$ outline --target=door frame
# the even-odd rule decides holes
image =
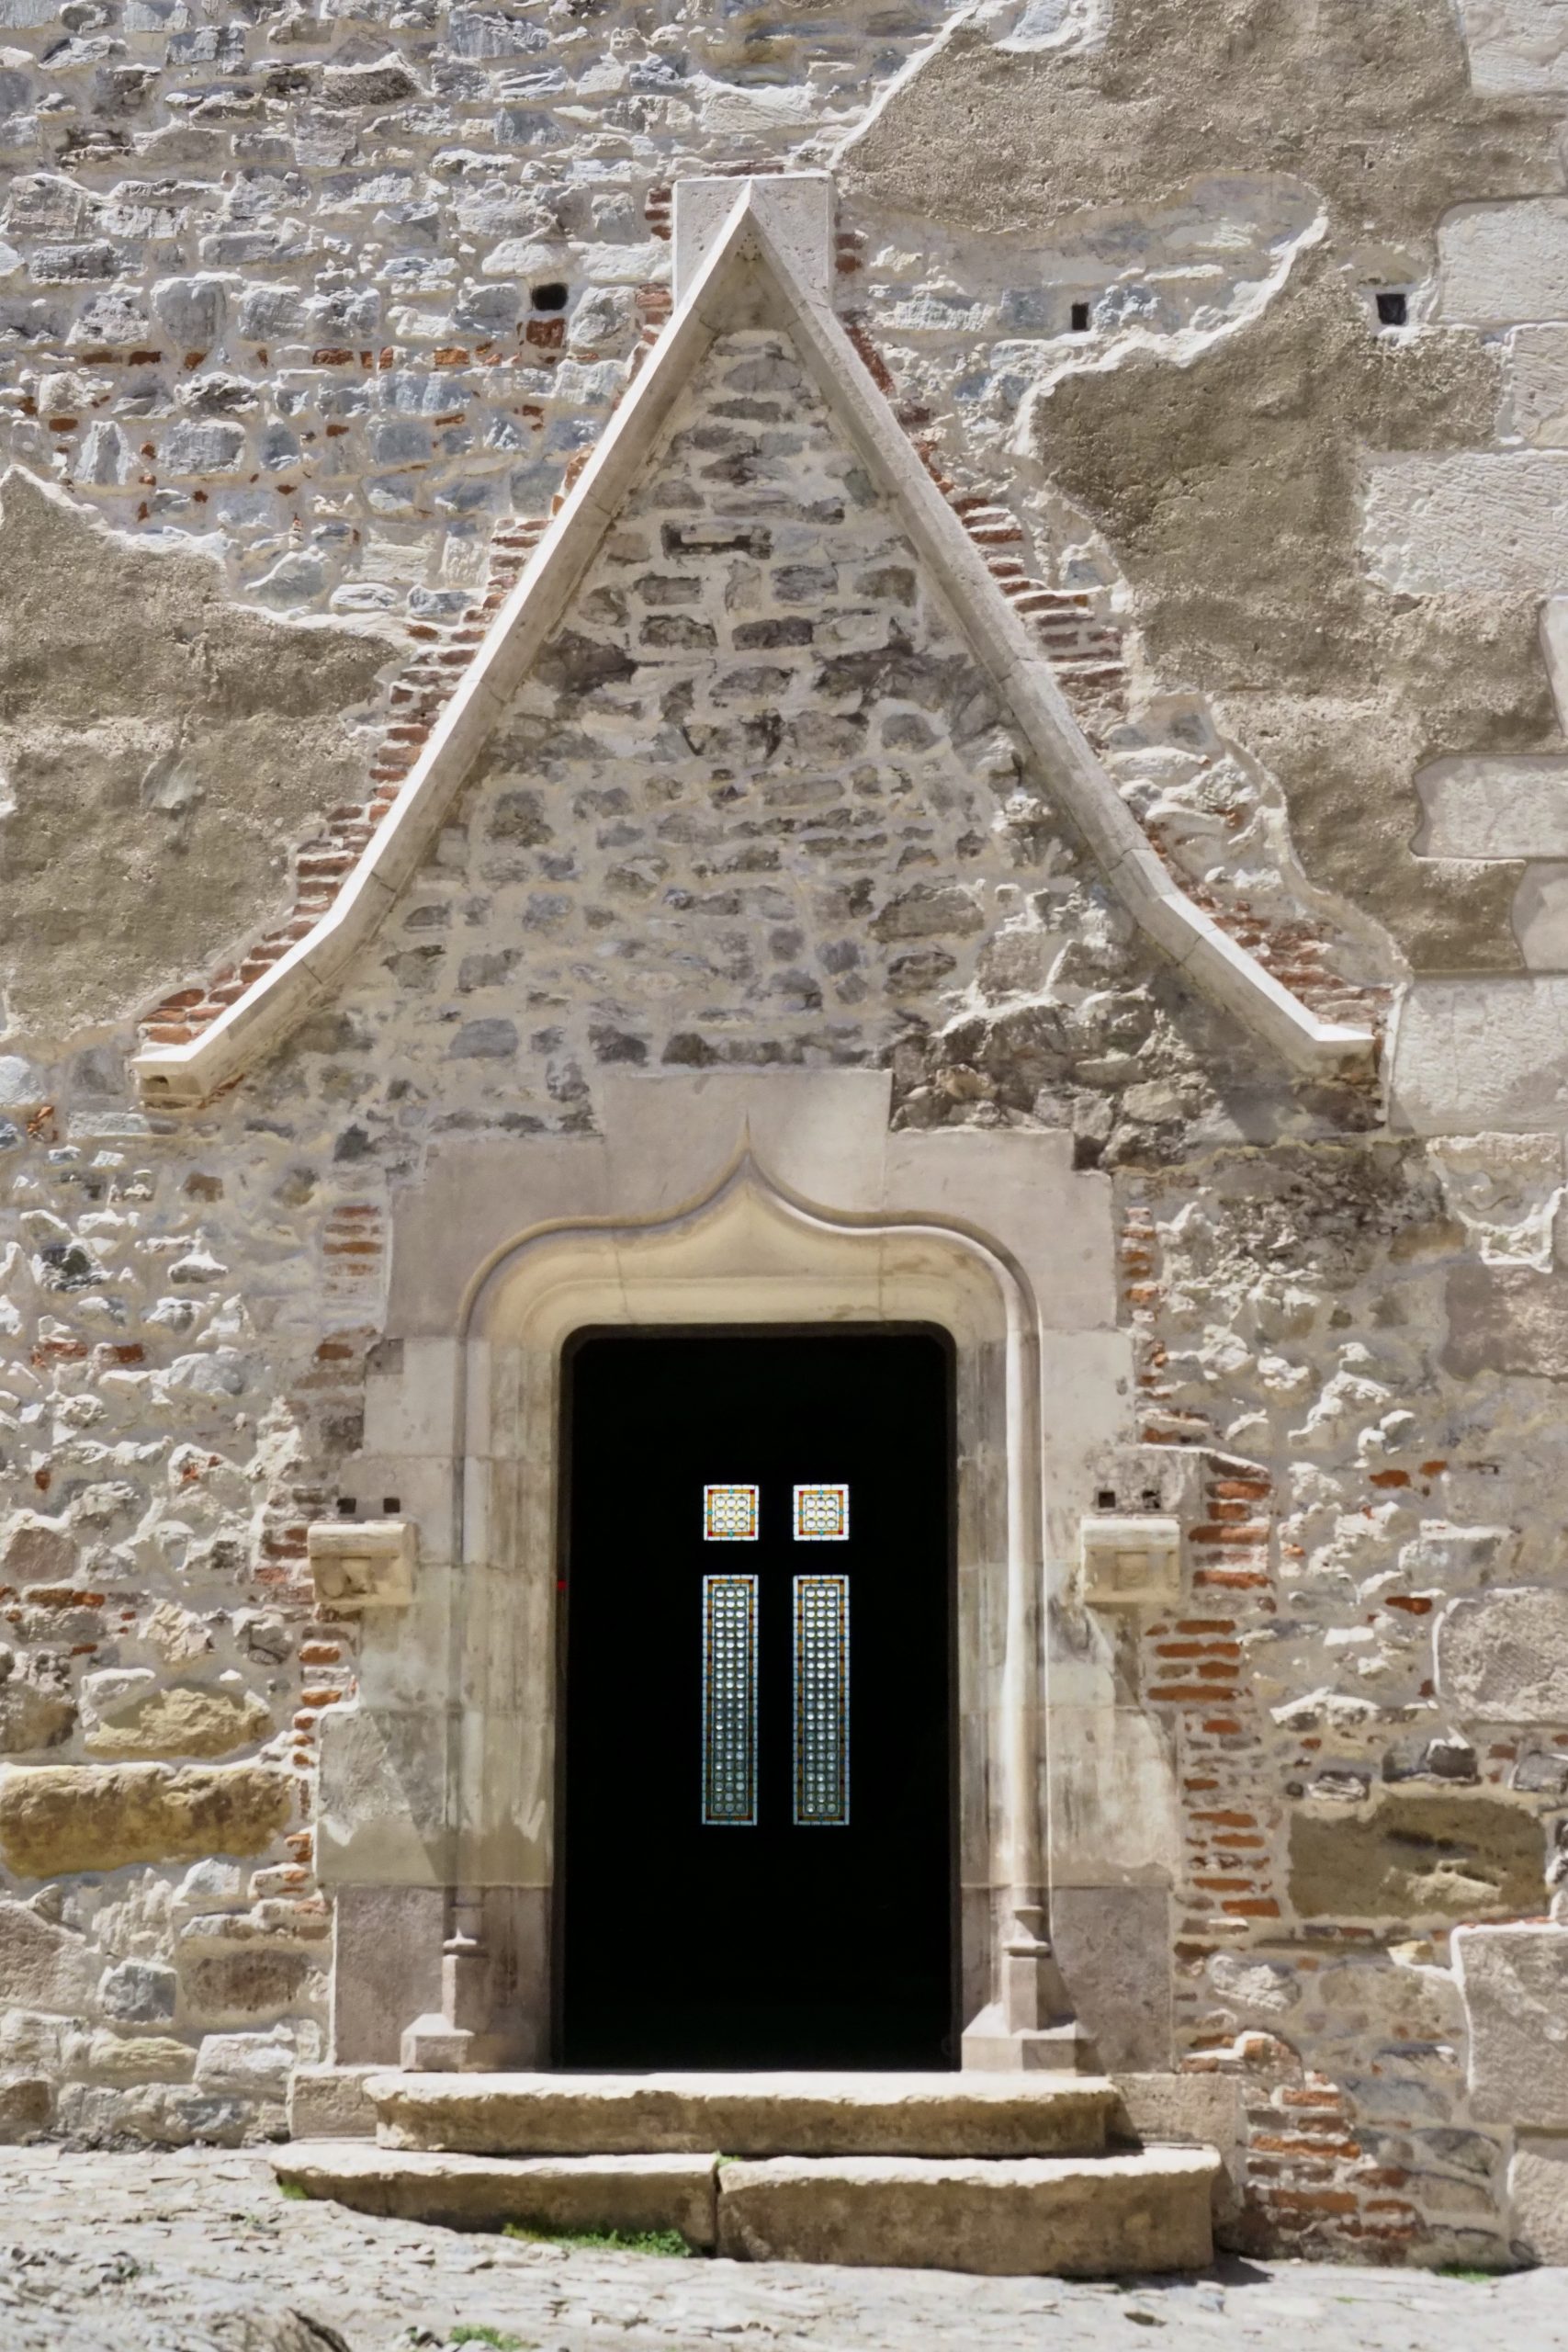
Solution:
[[[873,1329],[890,1337],[919,1336],[939,1341],[945,1360],[944,1436],[947,1464],[947,1505],[943,1544],[946,1702],[948,1851],[946,1905],[948,1924],[948,2027],[956,2067],[963,2028],[962,1943],[958,1589],[957,1568],[958,1487],[957,1348],[953,1334],[941,1323],[860,1316],[810,1323],[780,1322],[647,1324],[624,1322],[583,1324],[560,1342],[558,1374],[555,1723],[563,1732],[555,1741],[554,1818],[566,1822],[567,1743],[564,1734],[568,1690],[570,1607],[570,1530],[573,1469],[574,1389],[570,1375],[573,1357],[580,1346],[598,1339],[739,1338],[829,1338]],[[558,1897],[558,1881],[551,1872],[549,2063],[559,2066],[563,2046],[565,1905]]]

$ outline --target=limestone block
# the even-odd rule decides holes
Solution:
[[[1173,1606],[1179,1598],[1181,1578],[1181,1529],[1177,1519],[1156,1514],[1086,1514],[1080,1525],[1079,1552],[1083,1598],[1092,1607]]]
[[[1044,2159],[987,2164],[866,2156],[825,2161],[789,2157],[723,2165],[718,2172],[718,2252],[731,2258],[942,2268],[987,2275],[1096,2276],[1201,2267],[1212,2258],[1212,2195],[1221,2160],[1212,2149],[1160,2149],[1085,2162]]]
[[[949,1216],[964,1227],[978,1227],[1017,1259],[1030,1283],[1043,1323],[1054,1331],[1106,1329],[1116,1321],[1116,1281],[1110,1180],[1097,1172],[1073,1170],[1070,1136],[1064,1131],[979,1133],[953,1130],[901,1132],[887,1138],[887,1204],[900,1212]]]
[[[396,2064],[402,2029],[419,2016],[440,2008],[442,1995],[441,1953],[446,1927],[446,1892],[441,1886],[338,1885],[334,1902],[334,1951],[333,1977],[332,2050],[339,2068],[376,2063]]]
[[[73,2030],[74,2012],[68,2018],[20,2008],[0,2008],[0,2074],[42,2074],[57,2076],[64,2065],[68,2045]]]
[[[413,1600],[417,1530],[412,1521],[402,1519],[344,1519],[312,1523],[307,1530],[308,1555],[318,1597],[327,1606],[341,1612],[406,1607]]]
[[[1509,758],[1444,758],[1424,768],[1416,777],[1424,817],[1414,845],[1418,856],[1472,859],[1568,858],[1568,756],[1536,754]]]
[[[1510,920],[1525,966],[1532,971],[1562,972],[1568,968],[1568,865],[1541,863],[1530,865],[1520,878],[1510,910]]]
[[[54,2090],[51,2082],[38,2076],[22,2076],[0,2080],[0,2144],[13,2143],[49,2128],[54,2110]]]
[[[1568,1287],[1555,1274],[1529,1268],[1488,1265],[1468,1257],[1451,1268],[1445,1291],[1450,1334],[1442,1359],[1445,1369],[1463,1379],[1487,1370],[1560,1379],[1568,1378]]]
[[[212,1855],[245,1855],[263,1851],[289,1823],[293,1805],[293,1777],[284,1769],[258,1764],[220,1769],[134,1765],[11,1768],[0,1775],[0,1856],[17,1876],[39,1878],[83,1871],[111,1871],[130,1863],[193,1860]]]
[[[0,1756],[14,1756],[50,1749],[69,1737],[76,1720],[75,1703],[62,1693],[39,1689],[33,1684],[7,1679],[0,1683]]]
[[[1443,319],[1491,325],[1560,318],[1568,311],[1568,201],[1551,197],[1506,203],[1465,205],[1450,213],[1438,228],[1439,309]]]
[[[1563,524],[1568,515],[1568,454],[1548,451],[1495,452],[1469,451],[1449,455],[1375,454],[1368,459],[1362,527],[1362,551],[1372,579],[1395,594],[1450,594],[1456,581],[1475,597],[1549,594],[1568,584],[1568,547]]]
[[[0,1901],[0,1985],[7,2001],[26,2009],[75,2016],[90,2007],[96,1996],[103,1960],[79,1934],[43,1917],[28,1903]]]
[[[1538,447],[1568,447],[1568,325],[1554,322],[1519,327],[1508,340],[1507,361],[1513,430],[1528,443]]]
[[[743,1148],[749,1148],[770,1177],[810,1202],[840,1209],[865,1209],[882,1205],[891,1080],[886,1071],[848,1069],[640,1076],[609,1072],[599,1080],[610,1196],[615,1209],[630,1216],[667,1216],[708,1193]]]
[[[174,1969],[153,1962],[126,1961],[110,1970],[105,1977],[98,1996],[105,2015],[116,2021],[129,2023],[155,2023],[173,2019],[175,2011],[176,1980]]]
[[[182,1951],[179,1960],[181,2022],[215,2028],[241,2028],[275,2021],[302,2008],[318,2005],[325,1995],[325,1983],[307,1952],[262,1944],[213,1951]]]
[[[207,2037],[202,2043],[195,2066],[196,2087],[207,2093],[223,2093],[265,2100],[282,2101],[287,2096],[295,2054],[292,2037],[243,2032]]]
[[[215,1758],[269,1737],[275,1726],[266,1703],[254,1691],[234,1691],[209,1685],[177,1685],[133,1697],[118,1707],[102,1711],[84,1744],[96,1756],[130,1758],[187,1757]]]
[[[674,291],[677,302],[683,298],[718,239],[735,206],[748,191],[771,239],[782,249],[809,292],[826,301],[832,284],[833,180],[829,173],[791,172],[786,177],[752,179],[685,177],[675,182],[673,214]]]
[[[289,2087],[288,2118],[293,2141],[375,2139],[376,2113],[364,2086],[376,2066],[329,2064],[296,2067]]]
[[[1468,2079],[1476,2118],[1551,2132],[1568,2130],[1568,1928],[1529,1924],[1459,1929],[1453,1939],[1454,1962],[1465,2005],[1470,2036]]]
[[[129,2086],[148,2083],[187,2083],[195,2072],[197,2053],[192,2047],[169,2036],[152,2035],[125,2037],[106,2029],[94,2031],[77,2060],[81,2069],[96,2080],[111,2085]]]
[[[29,1514],[21,1514],[12,1522],[0,1565],[6,1582],[19,1586],[30,1583],[69,1583],[73,1581],[76,1563],[76,1547],[66,1529]]]
[[[1417,980],[1410,987],[1401,1009],[1393,1049],[1390,1105],[1393,1123],[1420,1134],[1473,1134],[1481,1130],[1536,1133],[1568,1123],[1568,977],[1545,976]]]
[[[1558,0],[1459,0],[1460,19],[1469,54],[1472,80],[1477,92],[1544,96],[1568,90],[1568,13]]]
[[[1519,2139],[1509,2168],[1508,2184],[1515,2234],[1539,2263],[1558,2266],[1568,2265],[1568,2136],[1526,2136]]]
[[[432,1711],[350,1708],[331,1709],[321,1720],[316,1868],[323,1884],[446,1884],[446,1757],[445,1723]]]
[[[280,2182],[355,2211],[458,2229],[493,2229],[509,2221],[549,2230],[677,2230],[692,2246],[708,2250],[715,2243],[716,2155],[626,2154],[597,2157],[497,2159],[432,2153],[355,2148],[338,2143],[323,2147],[291,2145],[271,2158]]]
[[[1524,1912],[1544,1904],[1544,1841],[1541,1823],[1522,1809],[1488,1796],[1401,1789],[1381,1792],[1371,1812],[1325,1815],[1299,1810],[1291,1819],[1290,1888],[1292,1902],[1304,1917],[1409,1921]]]
[[[1168,1890],[1164,1885],[1079,1887],[1054,1886],[1049,1917],[1052,1942],[1079,2023],[1089,2037],[1097,2064],[1110,2073],[1123,2070],[1156,2071],[1171,2064],[1172,2001]]]
[[[1438,1690],[1443,1702],[1457,1713],[1513,1724],[1561,1724],[1568,1721],[1568,1588],[1509,1588],[1456,1600],[1438,1621],[1435,1634]]]

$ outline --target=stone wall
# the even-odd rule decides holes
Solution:
[[[1063,1656],[1096,1655],[1175,1761],[1177,1849],[1127,1874],[1173,1915],[1144,1986],[1182,2065],[1241,2077],[1250,2124],[1247,2243],[1491,2262],[1555,2243],[1540,2218],[1568,2137],[1561,1928],[1544,1922],[1568,1846],[1562,1242],[1559,739],[1534,637],[1538,601],[1556,591],[1562,220],[1548,137],[1568,89],[1529,8],[1392,11],[1389,88],[1334,11],[1230,10],[1223,120],[1182,72],[1139,85],[1140,141],[1110,135],[1120,42],[1182,40],[1213,63],[1218,10],[985,8],[906,78],[940,12],[728,20],[446,8],[190,8],[159,0],[0,1],[0,345],[6,448],[70,499],[4,492],[14,633],[0,685],[7,867],[27,893],[7,960],[0,1150],[8,1216],[0,1329],[0,2129],[232,2139],[279,2130],[289,2069],[325,2052],[331,1916],[311,1872],[317,1725],[355,1694],[355,1628],[313,1611],[303,1529],[342,1497],[382,1337],[395,1204],[449,1145],[592,1134],[606,1072],[890,1065],[899,1126],[1059,1127],[1115,1187],[1144,1449],[1180,1463],[1195,1498],[1182,1610],[1109,1621],[1066,1603]],[[499,531],[514,557],[604,420],[668,295],[668,184],[683,169],[819,160],[870,115],[841,171],[839,302],[900,413],[1017,591],[1047,597],[1105,763],[1183,879],[1311,981],[1391,991],[1411,958],[1442,971],[1400,1007],[1394,1115],[1368,1088],[1296,1089],[1140,945],[787,349],[760,328],[720,347],[416,880],[336,996],[237,1090],[177,1119],[137,1107],[123,1068],[137,1016],[181,980],[192,1012],[220,964],[328,896],[412,757],[435,688],[472,650]],[[1074,186],[975,125],[1061,126],[1061,103],[1085,124]],[[1380,331],[1371,297],[1394,283],[1416,324]],[[1540,2018],[1531,2066],[1509,2018]]]

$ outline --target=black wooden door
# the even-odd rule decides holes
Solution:
[[[559,2060],[581,2067],[931,2067],[954,2064],[951,1344],[934,1330],[842,1327],[829,1330],[580,1334],[568,1350],[563,1623],[564,1705],[557,1921]]]

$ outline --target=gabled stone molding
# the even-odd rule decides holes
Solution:
[[[662,336],[467,672],[408,782],[328,910],[300,941],[188,1043],[147,1046],[131,1060],[145,1101],[165,1105],[199,1102],[233,1080],[325,1000],[421,863],[472,764],[554,629],[599,542],[628,494],[680,391],[722,327],[746,315],[774,318],[789,334],[869,472],[889,498],[918,552],[941,582],[980,660],[1041,761],[1051,787],[1118,896],[1152,941],[1200,987],[1306,1076],[1366,1063],[1375,1048],[1370,1031],[1321,1021],[1176,887],[1077,724],[1043,654],[916,454],[818,288],[803,277],[793,235],[774,232],[781,181],[744,181],[725,227],[694,273]]]

